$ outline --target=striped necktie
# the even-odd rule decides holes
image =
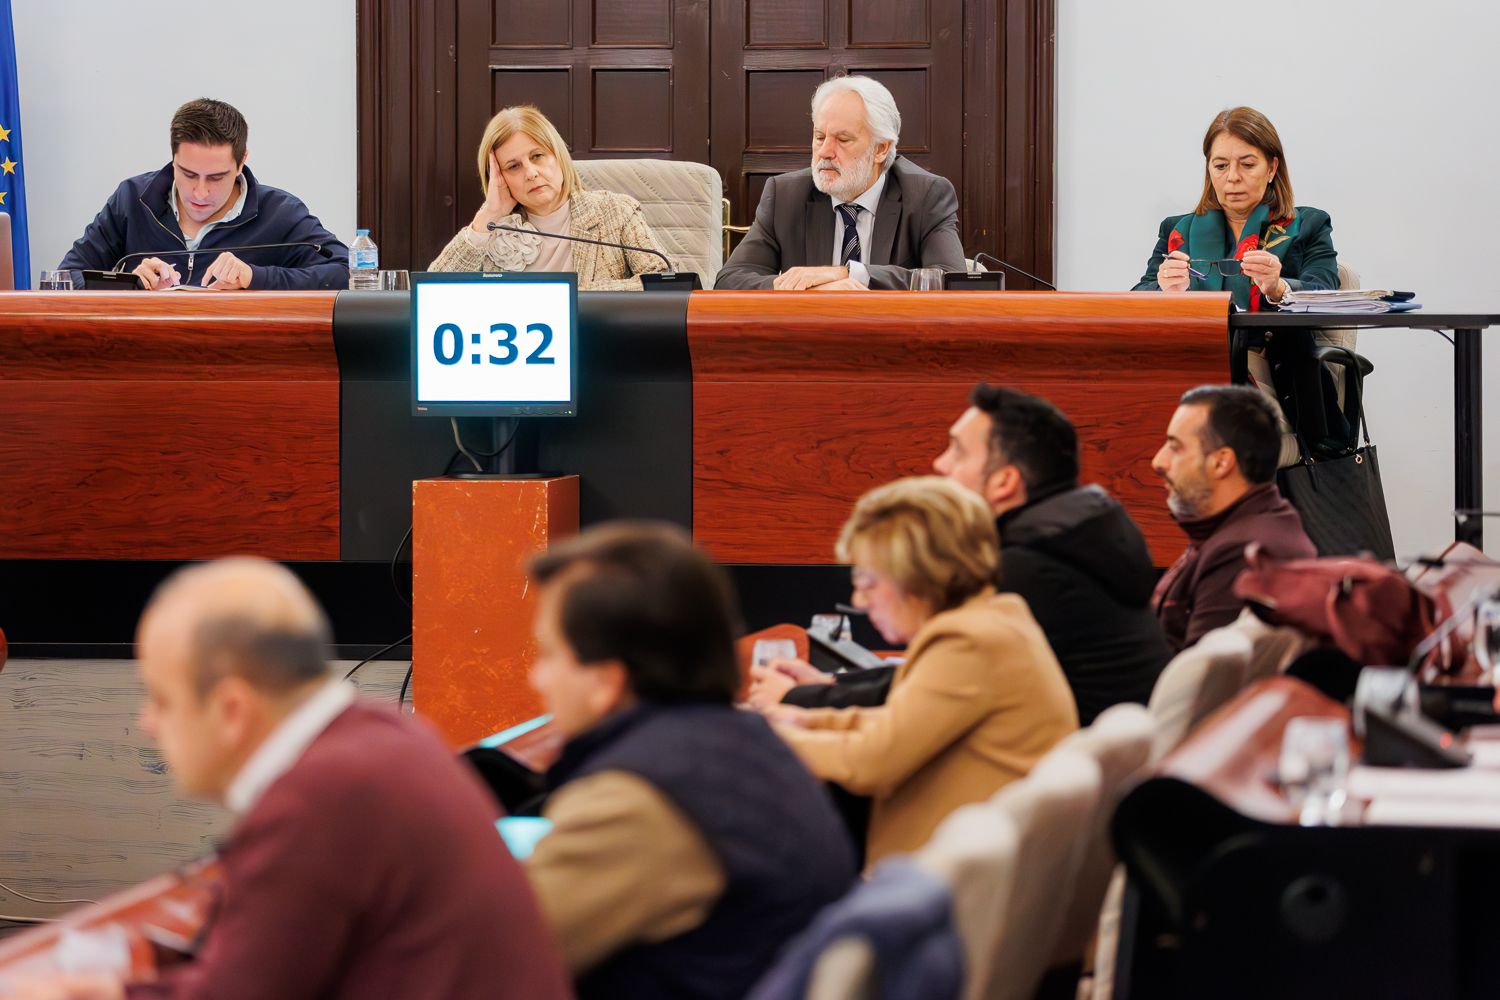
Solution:
[[[862,206],[853,203],[836,206],[836,210],[840,215],[844,224],[842,239],[840,263],[845,266],[851,261],[861,261],[861,250],[856,221]]]

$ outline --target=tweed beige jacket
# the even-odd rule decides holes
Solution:
[[[815,775],[873,799],[867,846],[867,868],[890,854],[911,852],[924,844],[944,818],[961,805],[985,800],[1005,785],[1026,775],[1041,757],[1079,724],[1072,693],[1045,636],[1022,597],[986,590],[958,607],[930,618],[908,645],[905,663],[897,670],[886,704],[873,708],[797,709],[797,725],[776,728]]]
[[[579,190],[569,200],[570,235],[662,250],[634,198],[612,192]],[[535,249],[545,237],[528,237],[501,231],[477,239],[466,225],[428,266],[431,271],[520,271],[536,256]],[[666,263],[652,255],[575,242],[571,252],[580,290],[640,290],[639,273],[666,271]],[[519,212],[502,219],[503,224],[534,229]]]

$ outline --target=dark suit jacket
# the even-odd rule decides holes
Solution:
[[[862,256],[873,288],[906,289],[911,267],[938,267],[951,271],[964,270],[964,253],[957,227],[958,200],[952,183],[898,156],[890,166],[876,217],[871,248]],[[778,273],[797,266],[828,266],[832,261],[835,221],[831,198],[815,189],[810,168],[770,178],[765,187],[751,228],[717,276],[716,289],[769,289]]]
[[[493,824],[499,810],[477,780],[425,727],[383,709],[357,704],[347,707],[242,817],[220,857],[227,876],[220,905],[197,959],[172,969],[156,982],[129,985],[129,1000],[149,998],[236,1000],[256,998],[340,1000],[357,998],[475,1000],[561,1000],[572,995],[557,947],[544,923],[525,873],[507,851]]]

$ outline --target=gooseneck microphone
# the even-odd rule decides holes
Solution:
[[[671,260],[663,253],[655,249],[614,242],[517,227],[491,222],[486,225],[490,231],[504,231],[602,246],[652,255],[662,260],[667,265],[667,271],[663,273],[646,272],[639,275],[643,288],[660,287],[690,289],[701,289],[701,282],[696,272],[678,273]]]
[[[325,244],[308,241],[292,241],[288,242],[233,246],[200,247],[194,250],[142,251],[127,254],[119,259],[111,269],[111,273],[119,273],[122,265],[133,257],[163,257],[187,255],[191,257],[197,254],[213,254],[256,250],[289,248],[301,246],[310,248],[326,259],[332,259],[333,253]]]
[[[998,265],[1007,271],[1014,272],[1054,291],[1058,290],[1055,285],[985,252],[976,252],[973,259],[977,262],[983,258]]]

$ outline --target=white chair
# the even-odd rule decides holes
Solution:
[[[1098,802],[1101,782],[1099,767],[1090,756],[1076,750],[1053,749],[1021,780],[1010,784],[986,802],[965,806],[948,816],[916,856],[916,863],[944,879],[953,896],[955,926],[966,957],[966,1000],[1018,1000],[1032,997],[1049,964],[1062,924],[1081,853],[1082,831]]]
[[[821,952],[814,966],[805,995],[806,1000],[875,1000],[878,996],[873,948],[869,940],[861,937],[844,937],[833,942]]]
[[[1088,822],[1077,878],[1052,964],[1081,962],[1094,940],[1104,900],[1117,861],[1108,829],[1119,800],[1132,788],[1150,761],[1156,725],[1151,713],[1141,704],[1117,704],[1098,716],[1092,725],[1068,737],[1059,746],[1059,750],[1078,751],[1093,759],[1101,771],[1101,791],[1098,804]]]
[[[1177,654],[1164,668],[1153,689],[1148,706],[1156,724],[1152,760],[1159,760],[1178,746],[1199,722],[1230,700],[1244,685],[1253,651],[1253,641],[1231,624],[1207,633],[1194,645]]]
[[[1279,468],[1286,468],[1300,463],[1301,454],[1293,428],[1282,412],[1273,382],[1271,366],[1263,350],[1250,350],[1246,357],[1248,371],[1252,381],[1262,394],[1276,404],[1282,438]],[[1314,331],[1314,347],[1336,346],[1354,352],[1358,337],[1355,328],[1322,328]],[[1355,290],[1361,288],[1359,272],[1340,262],[1337,267],[1340,290]],[[1337,405],[1342,409],[1344,402],[1345,372],[1343,365],[1324,364],[1333,379],[1336,390]]]
[[[705,288],[710,288],[723,262],[723,239],[721,213],[723,192],[722,179],[716,170],[702,163],[655,159],[574,160],[583,187],[629,195],[641,204],[643,216],[677,270],[698,272]]]

